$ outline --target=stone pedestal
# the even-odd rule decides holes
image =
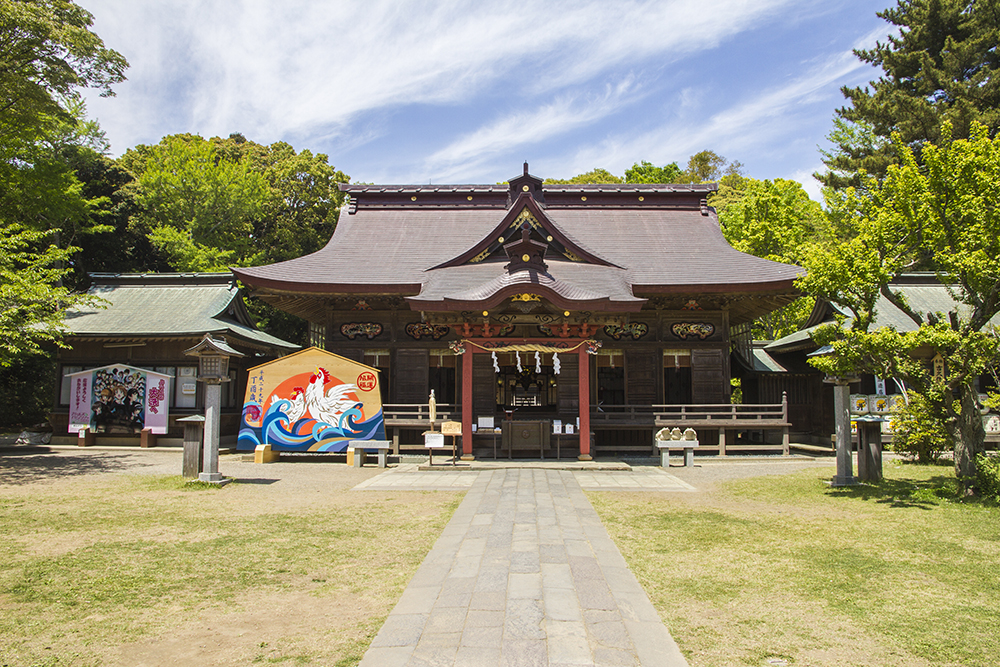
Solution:
[[[147,448],[156,447],[157,441],[157,435],[153,433],[151,429],[147,428],[141,431],[140,436],[140,447]]]
[[[88,428],[81,428],[78,432],[77,446],[84,447],[93,446],[96,441],[96,435]]]

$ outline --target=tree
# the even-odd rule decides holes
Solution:
[[[284,141],[262,146],[235,132],[227,138],[206,139],[193,135],[170,135],[154,146],[138,145],[121,157],[117,164],[135,177],[135,182],[117,190],[124,207],[135,202],[128,230],[138,230],[154,250],[148,261],[163,262],[167,267],[185,271],[225,270],[232,265],[250,266],[287,260],[317,251],[328,242],[335,229],[344,196],[336,184],[350,181],[347,175],[328,164],[328,156],[305,150],[298,152]],[[303,341],[308,328],[303,321],[251,298],[248,306],[263,328],[274,335],[293,341]],[[133,238],[133,251],[118,254],[123,258],[136,258],[148,255],[138,240]]]
[[[652,184],[663,183],[677,183],[683,172],[675,161],[661,167],[657,167],[651,163],[643,160],[641,163],[634,163],[625,173],[625,183],[648,183]]]
[[[138,185],[139,222],[147,229],[150,241],[174,269],[184,271],[204,271],[225,270],[230,263],[250,263],[259,246],[253,236],[254,222],[263,216],[268,189],[266,179],[246,162],[222,158],[211,142],[195,135],[175,135],[164,138],[158,145],[136,147],[123,156],[123,161],[135,175]]]
[[[618,184],[623,183],[623,179],[602,168],[595,168],[589,172],[583,173],[568,179],[545,179],[544,184]]]
[[[743,165],[736,160],[727,165],[725,158],[710,150],[705,150],[692,155],[689,159],[686,170],[678,178],[680,183],[696,183],[717,182],[728,176],[738,176],[742,174]]]
[[[120,53],[104,47],[102,40],[90,30],[94,16],[69,0],[0,0],[0,132],[0,136],[19,134],[39,127],[45,117],[67,115],[62,102],[75,96],[80,88],[95,87],[105,96],[114,95],[111,86],[123,80],[128,63]]]
[[[807,242],[821,242],[828,238],[829,231],[826,217],[820,205],[811,199],[798,182],[784,179],[760,180],[738,176],[725,179],[717,196],[712,198],[711,203],[717,209],[722,230],[728,241],[736,250],[781,263],[800,264],[803,258],[802,249]],[[807,318],[815,299],[807,297],[798,300],[754,322],[754,338],[772,340],[797,331]]]
[[[993,137],[1000,126],[1000,56],[996,47],[1000,40],[1000,0],[897,0],[897,6],[876,14],[900,30],[898,35],[890,35],[885,43],[878,42],[874,49],[854,51],[859,59],[882,70],[882,76],[865,87],[842,88],[849,105],[837,110],[838,123],[829,138],[835,149],[823,156],[829,171],[816,176],[827,186],[841,188],[850,185],[859,186],[864,179],[857,174],[859,169],[881,178],[896,159],[890,136],[894,133],[920,157],[920,145],[926,141],[934,143],[943,140],[939,130],[947,120],[955,138],[967,138],[974,121],[984,125]]]
[[[63,265],[75,249],[61,249],[49,243],[47,233],[27,229],[15,223],[0,223],[0,366],[6,367],[23,357],[41,353],[45,344],[61,344],[63,314],[68,307],[84,304],[95,304],[101,301],[84,294],[74,294],[67,288],[59,285],[61,277],[69,270]]]
[[[969,139],[951,140],[951,127],[947,123],[940,129],[941,143],[922,146],[922,166],[913,151],[898,134],[894,143],[900,162],[889,167],[883,180],[868,176],[861,189],[849,188],[833,203],[840,208],[841,219],[852,228],[851,238],[838,243],[806,248],[804,264],[810,273],[799,283],[809,294],[844,305],[854,316],[849,326],[838,325],[819,332],[817,340],[831,343],[834,354],[811,361],[819,369],[837,376],[862,371],[901,378],[948,418],[957,476],[969,485],[976,475],[976,455],[983,450],[984,435],[975,388],[976,377],[1000,363],[1000,342],[990,320],[1000,312],[1000,184],[1000,138],[990,139],[986,127],[973,122]],[[956,302],[948,313],[925,313],[914,310],[902,294],[888,287],[893,279],[919,262],[929,262]],[[912,320],[917,330],[902,333],[886,327],[872,330],[878,298],[883,297]],[[940,354],[944,372],[935,375],[928,367],[929,357]]]
[[[308,150],[298,152],[288,143],[278,142],[265,146],[246,140],[242,135],[234,134],[225,140],[216,138],[212,141],[220,155],[245,162],[267,179],[268,191],[263,216],[256,221],[253,233],[254,239],[260,239],[262,247],[253,260],[256,264],[277,262],[294,258],[319,250],[328,242],[335,229],[344,196],[336,184],[349,182],[349,177],[328,163],[328,156],[321,153],[315,154]]]
[[[98,126],[84,120],[85,109],[78,95],[81,88],[93,87],[110,96],[112,85],[122,80],[127,63],[121,54],[106,48],[98,36],[89,30],[94,17],[68,0],[0,0],[0,366],[8,367],[41,353],[48,344],[60,342],[62,317],[67,307],[93,301],[87,297],[73,294],[62,284],[76,248],[71,245],[76,238],[103,229],[91,218],[102,202],[85,197],[67,155],[101,143]]]

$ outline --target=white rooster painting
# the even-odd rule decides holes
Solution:
[[[250,370],[238,447],[245,450],[266,442],[279,451],[307,451],[344,452],[350,440],[385,439],[380,391],[376,369],[312,348]],[[280,363],[293,359],[297,362],[279,373]],[[306,360],[314,362],[304,369]]]
[[[317,366],[316,372],[312,376],[308,385],[305,390],[305,402],[306,408],[314,419],[320,422],[340,427],[342,415],[352,409],[362,407],[355,394],[358,389],[357,385],[344,383],[334,385],[327,390],[325,388],[333,379],[326,369]]]

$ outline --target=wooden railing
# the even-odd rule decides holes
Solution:
[[[787,423],[787,400],[779,404],[711,404],[671,405],[653,406],[655,422],[709,422],[726,421],[729,428],[754,428],[755,423]]]
[[[420,404],[386,404],[382,406],[384,421],[391,426],[395,422],[401,425],[421,423],[429,424],[429,406],[425,403]],[[438,404],[436,408],[436,423],[452,420],[453,415],[459,415],[457,406],[453,404]]]
[[[780,404],[689,404],[667,405],[600,405],[593,408],[591,414],[591,426],[598,428],[625,428],[632,429],[685,428],[717,430],[719,435],[719,454],[726,454],[726,430],[782,430],[782,451],[787,455],[789,444],[788,397],[784,395]]]

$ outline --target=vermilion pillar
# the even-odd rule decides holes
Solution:
[[[473,460],[473,436],[472,432],[473,416],[473,345],[468,345],[465,353],[461,355],[462,363],[462,456],[463,460]]]
[[[580,451],[579,460],[587,461],[592,460],[590,453],[590,431],[589,416],[590,412],[589,367],[589,361],[586,344],[582,344],[579,349],[579,439]]]

